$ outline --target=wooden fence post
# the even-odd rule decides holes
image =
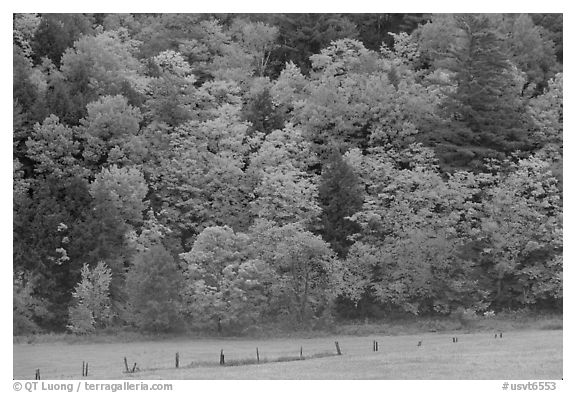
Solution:
[[[301,345],[300,350],[300,359],[303,359],[303,349]]]
[[[179,368],[179,352],[176,352],[175,357],[175,368]]]
[[[220,365],[225,365],[225,359],[223,351],[223,349],[221,349],[220,358]]]
[[[124,359],[125,369],[126,373],[130,373],[130,371],[128,365],[127,359],[125,356]]]
[[[338,341],[335,341],[335,344],[337,352],[338,355],[342,355]]]
[[[258,365],[260,360],[258,347],[256,347],[256,348],[257,361]]]

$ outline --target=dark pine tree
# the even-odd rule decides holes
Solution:
[[[445,139],[444,148],[449,147],[446,151],[452,150],[454,156],[460,155],[466,159],[481,162],[483,158],[513,151],[526,149],[528,145],[525,132],[527,119],[524,102],[514,88],[513,71],[503,48],[503,40],[487,16],[481,15],[456,15],[456,21],[459,33],[448,55],[448,66],[454,73],[453,78],[457,89],[448,93],[443,108],[450,121],[440,133]]]
[[[398,33],[403,32],[410,33],[420,25],[426,22],[427,14],[404,14],[400,13],[386,14],[370,14],[354,13],[356,14],[345,14],[357,27],[358,33],[358,39],[363,42],[365,47],[372,50],[378,51],[383,44],[392,47],[394,42],[393,37],[388,33]]]
[[[334,151],[323,167],[319,189],[319,199],[322,210],[321,216],[322,236],[332,247],[332,248],[340,257],[344,258],[353,242],[348,239],[349,236],[359,232],[360,226],[347,218],[360,210],[363,203],[362,191],[359,184],[357,176],[352,169],[343,159],[339,152]]]
[[[283,128],[284,122],[280,111],[273,103],[269,88],[265,88],[257,92],[247,99],[242,110],[243,118],[251,123],[254,131],[262,132],[268,134],[273,131]]]
[[[46,301],[49,313],[40,325],[47,328],[57,330],[64,329],[67,321],[67,311],[73,288],[80,278],[80,270],[84,262],[89,262],[85,257],[87,250],[86,243],[78,243],[78,225],[89,211],[91,198],[85,180],[75,178],[64,181],[58,178],[49,177],[45,179],[40,179],[33,181],[29,196],[15,207],[13,225],[13,267],[15,271],[26,271],[39,278],[36,289],[37,295]],[[68,259],[64,258],[58,249],[65,249]],[[75,258],[76,254],[82,257]]]
[[[342,14],[307,14],[271,14],[263,20],[270,25],[278,26],[279,32],[277,41],[278,47],[272,52],[270,60],[270,76],[275,79],[288,61],[294,62],[306,76],[311,70],[310,56],[319,52],[323,48],[327,47],[332,41],[343,38],[357,38],[358,34],[355,24],[347,17]]]

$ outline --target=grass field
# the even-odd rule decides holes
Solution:
[[[493,333],[487,332],[464,334],[433,333],[392,336],[346,336],[299,339],[295,338],[250,340],[246,339],[184,339],[123,343],[68,344],[64,343],[14,344],[13,349],[14,368],[13,375],[15,379],[33,379],[35,370],[39,367],[43,379],[81,379],[82,361],[89,362],[89,379],[350,379],[562,379],[562,330],[505,331],[503,339],[495,339]],[[343,355],[297,361],[223,367],[218,365],[220,350],[224,349],[227,363],[255,358],[258,346],[261,359],[273,360],[281,357],[298,356],[302,345],[304,356],[335,351],[334,340],[339,341]],[[133,374],[124,374],[124,355],[130,364],[137,362],[140,371]],[[180,369],[174,369],[175,352],[180,352]],[[372,352],[372,340],[379,341],[379,352]],[[451,343],[454,335],[460,340],[457,344]],[[416,346],[421,339],[423,343],[421,347]]]

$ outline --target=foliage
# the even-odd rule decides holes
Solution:
[[[527,14],[523,14],[502,24],[510,26],[505,30],[508,37],[506,45],[511,53],[511,59],[522,71],[526,73],[528,83],[532,83],[540,89],[545,86],[546,82],[551,78],[558,69],[555,57],[555,45],[546,35],[542,27],[535,25],[531,17]]]
[[[320,208],[317,203],[317,186],[316,176],[307,172],[308,167],[316,161],[310,150],[310,144],[304,138],[300,130],[289,124],[282,130],[277,130],[268,135],[252,158],[249,170],[257,180],[254,190],[255,199],[249,203],[254,215],[260,218],[277,222],[281,225],[298,222],[312,224],[320,212]]]
[[[307,87],[308,96],[294,104],[294,116],[299,124],[305,129],[307,138],[314,142],[314,148],[323,160],[327,159],[333,144],[342,150],[357,148],[365,149],[371,146],[390,145],[402,147],[414,141],[417,134],[438,116],[434,114],[440,101],[438,94],[419,83],[414,72],[394,60],[378,59],[377,53],[365,49],[360,42],[350,40],[342,40],[336,42],[313,59],[313,65],[317,70]],[[401,76],[402,81],[395,80]]]
[[[549,170],[549,165],[537,158],[532,157],[512,164],[511,171],[487,191],[482,208],[484,215],[478,237],[486,246],[479,255],[487,273],[494,278],[490,287],[490,300],[497,305],[532,304],[560,297],[562,282],[561,256],[562,250],[562,215],[560,201],[561,195],[557,187],[557,182]],[[532,291],[532,287],[539,288]]]
[[[136,254],[126,275],[126,284],[127,302],[126,319],[141,330],[158,332],[174,330],[179,320],[181,279],[175,261],[162,245],[157,245]]]
[[[145,115],[150,121],[153,119],[157,121],[166,123],[171,126],[176,126],[194,118],[192,108],[195,102],[195,94],[194,79],[165,73],[157,77],[150,80],[146,88],[150,97],[144,104],[145,111]]]
[[[14,106],[20,111],[21,123],[27,128],[31,128],[35,121],[42,121],[46,114],[45,101],[42,92],[42,87],[37,82],[38,74],[34,68],[32,62],[23,49],[14,43],[13,48],[13,87],[12,87]],[[14,134],[14,141],[20,141],[26,137],[25,132],[19,132]]]
[[[328,242],[339,257],[345,257],[349,247],[352,243],[349,238],[360,230],[358,224],[348,219],[362,207],[363,197],[358,178],[351,167],[343,159],[339,152],[334,152],[330,158],[330,161],[324,164],[319,187],[319,203],[322,210],[321,219],[323,239]]]
[[[136,168],[120,168],[112,166],[108,169],[103,168],[90,186],[90,192],[96,205],[95,210],[108,210],[112,209],[116,216],[128,223],[140,223],[142,220],[143,212],[147,207],[147,202],[144,200],[148,191],[148,186],[141,172]]]
[[[13,335],[19,335],[39,332],[40,329],[37,323],[40,319],[45,318],[48,311],[46,308],[46,302],[34,295],[34,279],[21,273],[14,274],[13,285]]]
[[[533,140],[527,137],[526,130],[532,128],[531,119],[527,114],[527,99],[543,87],[543,82],[558,68],[549,52],[551,44],[544,39],[539,28],[532,25],[529,19],[521,15],[467,15],[440,14],[433,17],[431,22],[416,30],[421,57],[434,73],[428,76],[430,82],[437,84],[445,96],[440,114],[443,120],[435,123],[435,134],[430,134],[431,139],[421,141],[434,146],[445,168],[479,170],[484,158],[501,158],[515,150],[534,150]]]
[[[302,328],[327,326],[335,315],[350,319],[405,315],[457,315],[459,310],[479,314],[504,310],[562,308],[563,113],[562,14],[13,14],[13,210],[14,326],[21,331],[64,331],[69,324],[78,332],[88,332],[109,323],[83,300],[74,297],[83,278],[105,263],[110,274],[108,308],[118,324],[129,324],[137,330],[165,331],[189,322],[191,328],[234,333],[272,322]]]
[[[509,88],[514,85],[510,71],[510,65],[505,56],[502,40],[486,16],[463,15],[455,17],[456,32],[459,36],[456,46],[448,51],[449,69],[455,73],[453,77],[457,87],[455,93],[449,94],[445,106],[447,112],[456,114],[458,120],[463,122],[477,136],[473,137],[473,143],[499,150],[508,150],[518,148],[521,135],[521,127],[523,120],[519,110],[521,106],[518,93]]]
[[[129,148],[123,148],[139,132],[139,124],[142,120],[142,116],[139,109],[135,108],[128,104],[127,99],[121,95],[114,96],[104,96],[86,106],[87,113],[86,117],[80,120],[80,124],[78,130],[84,148],[82,154],[85,161],[85,166],[91,164],[96,167],[103,165],[108,157],[108,159],[121,154],[127,154],[122,150],[130,152]]]
[[[276,76],[289,58],[302,70],[304,74],[308,74],[311,68],[310,56],[316,54],[323,48],[327,46],[333,41],[344,38],[357,38],[357,27],[347,16],[340,14],[275,14],[270,16],[271,22],[278,27],[278,45],[271,56],[271,62],[277,70]]]
[[[185,60],[181,54],[172,50],[168,50],[160,53],[152,59],[152,60],[159,69],[161,73],[165,73],[172,74],[183,77],[191,73],[191,67]]]
[[[99,262],[91,271],[86,263],[81,270],[82,279],[77,285],[72,295],[76,300],[76,304],[70,309],[70,323],[68,327],[73,333],[83,334],[93,332],[95,328],[102,328],[107,326],[110,322],[113,315],[111,309],[109,288],[112,278],[112,273],[109,267],[103,262]]]
[[[271,84],[267,79],[261,80],[261,83],[255,83],[246,96],[246,102],[243,107],[243,117],[252,124],[252,129],[257,132],[261,132],[267,134],[275,130],[283,128],[283,119],[281,111],[274,103],[271,94]]]
[[[127,245],[136,251],[141,252],[148,250],[152,247],[163,244],[163,240],[172,233],[171,229],[161,224],[160,222],[152,210],[148,210],[146,219],[144,221],[139,234],[134,230],[129,230],[126,234]]]
[[[561,65],[563,58],[563,14],[559,13],[551,14],[542,14],[534,13],[530,15],[535,25],[542,27],[541,33],[544,38],[551,40],[554,44],[554,50],[556,59]]]
[[[26,57],[30,57],[33,52],[30,44],[41,21],[41,18],[36,14],[15,14],[13,22],[13,39],[22,49]]]
[[[43,322],[43,326],[54,328],[54,324],[63,329],[68,317],[68,306],[72,299],[71,295],[74,285],[79,279],[83,263],[96,264],[97,260],[106,259],[118,251],[119,230],[116,222],[107,227],[105,222],[94,216],[93,207],[86,180],[76,177],[72,177],[66,181],[53,177],[34,181],[27,196],[19,201],[13,227],[14,239],[14,269],[31,273],[39,278],[36,282],[36,292],[39,298],[46,300],[50,312]]]
[[[249,223],[249,214],[247,210],[249,191],[245,170],[245,160],[250,144],[247,124],[239,120],[238,108],[223,104],[219,118],[202,122],[190,121],[177,128],[172,134],[169,144],[170,152],[160,159],[159,167],[152,168],[152,186],[170,224],[185,232],[199,234],[205,227],[227,225],[235,229],[248,227]]]
[[[92,311],[88,307],[88,306],[82,303],[80,303],[69,310],[69,324],[67,327],[70,331],[76,334],[87,334],[95,332],[95,320]]]
[[[274,26],[270,26],[261,22],[250,22],[238,18],[234,20],[230,30],[232,38],[238,41],[251,59],[253,68],[256,75],[261,76],[266,74],[268,65],[270,60],[270,56],[275,47],[275,43],[278,33],[278,28]]]
[[[334,255],[328,244],[319,237],[304,229],[300,223],[292,223],[282,226],[269,221],[258,220],[250,231],[252,240],[256,249],[256,255],[259,260],[266,261],[275,273],[275,277],[271,282],[267,292],[269,312],[287,323],[306,326],[329,310],[335,294],[332,290],[336,265]]]
[[[27,153],[28,157],[37,162],[34,169],[39,175],[49,175],[65,179],[72,176],[84,176],[84,171],[76,157],[80,150],[80,144],[74,137],[74,130],[60,123],[58,117],[52,115],[45,119],[41,125],[37,123],[30,138],[26,141]]]
[[[238,332],[243,328],[260,322],[267,303],[265,285],[270,283],[271,274],[269,266],[261,260],[255,259],[254,252],[250,244],[250,238],[246,234],[236,233],[229,227],[209,227],[200,233],[190,251],[180,255],[186,265],[185,275],[186,279],[186,311],[190,316],[193,326],[222,329]]]
[[[73,48],[68,48],[62,56],[60,69],[64,79],[67,83],[66,87],[68,95],[75,101],[74,106],[84,108],[88,103],[97,99],[102,96],[122,94],[131,97],[136,96],[138,91],[143,89],[144,80],[136,74],[141,66],[134,56],[138,43],[130,38],[125,29],[111,32],[102,32],[95,36],[81,36],[74,44]]]
[[[549,80],[547,88],[543,94],[530,100],[528,111],[532,118],[535,127],[535,131],[533,137],[539,145],[551,144],[561,148],[562,144],[563,126],[563,74],[559,73],[553,78]]]
[[[355,288],[352,299],[358,301],[363,294],[368,294],[381,304],[396,307],[411,313],[436,311],[445,313],[458,302],[474,302],[474,287],[471,265],[460,257],[459,249],[466,240],[466,234],[474,230],[474,213],[478,207],[473,198],[478,191],[474,176],[466,173],[457,173],[451,176],[447,182],[442,179],[436,165],[430,163],[430,152],[416,145],[405,151],[400,152],[401,156],[410,154],[412,168],[403,169],[402,160],[376,149],[369,155],[360,157],[350,154],[348,158],[356,167],[365,184],[367,192],[362,210],[352,216],[352,220],[358,223],[362,229],[359,241],[345,262],[344,291],[349,291],[348,286]],[[350,285],[356,275],[359,283]]]
[[[66,49],[72,46],[73,43],[83,35],[90,35],[93,33],[92,26],[93,21],[90,16],[83,14],[76,14],[66,13],[62,14],[52,13],[46,13],[42,15],[40,22],[34,31],[34,35],[31,44],[33,51],[33,56],[38,60],[44,57],[48,58],[57,65],[60,65],[61,58]]]

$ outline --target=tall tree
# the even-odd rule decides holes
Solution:
[[[170,136],[169,143],[170,148],[160,160],[160,166],[149,166],[151,184],[159,209],[164,211],[162,216],[166,224],[180,232],[184,243],[207,227],[228,225],[236,230],[249,227],[250,213],[248,207],[250,187],[245,170],[245,161],[250,149],[250,141],[247,124],[239,120],[239,108],[228,105],[222,105],[220,117],[202,122],[190,121],[178,127]]]
[[[138,73],[141,66],[134,56],[140,43],[130,38],[126,29],[111,32],[102,32],[95,36],[83,36],[74,42],[74,46],[66,50],[62,56],[60,69],[64,78],[67,83],[68,95],[73,98],[75,106],[81,108],[84,114],[86,105],[104,95],[123,95],[129,98],[130,104],[136,104],[140,99],[139,95],[144,92],[146,81]]]
[[[102,166],[107,164],[111,154],[111,150],[115,148],[123,150],[124,144],[139,132],[142,116],[139,109],[128,104],[128,100],[123,96],[118,95],[114,96],[104,96],[95,101],[88,104],[86,109],[87,114],[84,118],[80,120],[80,126],[76,128],[83,145],[82,155],[84,159],[86,167],[96,170]]]
[[[316,164],[317,159],[310,149],[310,145],[305,139],[299,129],[289,124],[282,130],[276,130],[269,134],[261,145],[258,151],[251,156],[250,165],[247,171],[255,179],[254,192],[254,198],[250,203],[251,210],[256,217],[272,221],[281,225],[298,222],[308,225],[315,226],[320,210],[317,200],[317,175],[309,172],[310,168]]]
[[[334,298],[333,283],[336,263],[333,253],[328,244],[319,237],[306,230],[300,223],[292,223],[285,225],[278,225],[273,222],[265,220],[257,220],[255,224],[250,230],[250,234],[255,250],[258,259],[267,262],[274,272],[275,276],[268,289],[268,313],[274,316],[279,320],[294,326],[309,326],[315,318],[320,318],[329,313]]]
[[[42,124],[36,123],[34,130],[30,138],[26,141],[27,153],[28,158],[34,162],[34,172],[41,176],[52,176],[66,180],[71,177],[76,176],[82,177],[86,175],[86,171],[78,157],[80,150],[80,144],[75,137],[73,129],[62,124],[57,116],[51,115],[45,119]]]
[[[93,259],[94,245],[95,239],[103,235],[97,229],[103,224],[93,219],[93,207],[86,180],[78,177],[62,178],[47,175],[46,179],[36,179],[31,185],[27,198],[19,199],[13,225],[14,239],[14,270],[26,272],[39,279],[35,282],[35,291],[38,296],[45,300],[49,313],[42,322],[42,326],[57,330],[65,328],[73,286],[78,281],[83,263],[96,263],[98,259]],[[115,224],[105,234],[117,240],[123,235],[117,233]],[[117,252],[111,247],[107,247],[106,252]]]
[[[323,165],[319,188],[319,204],[322,209],[320,217],[322,227],[321,232],[323,239],[328,242],[339,257],[345,257],[352,242],[350,236],[359,232],[360,226],[348,218],[361,209],[363,202],[363,193],[357,176],[352,169],[342,158],[339,152],[333,151],[329,161]]]
[[[549,169],[549,164],[536,157],[531,157],[515,163],[509,163],[509,170],[500,169],[492,187],[487,188],[482,203],[480,220],[481,226],[475,237],[482,242],[483,247],[475,259],[484,266],[487,277],[483,284],[487,298],[495,308],[514,307],[530,305],[553,307],[562,303],[562,213],[561,194],[558,189],[556,180]]]
[[[275,130],[282,129],[284,124],[281,111],[273,101],[270,91],[272,84],[266,79],[262,78],[257,80],[249,91],[245,96],[245,102],[243,106],[243,118],[251,123],[251,128],[255,131],[267,134]]]
[[[70,309],[70,324],[68,327],[73,333],[88,333],[94,331],[95,328],[108,326],[113,316],[111,309],[109,288],[112,278],[112,272],[103,262],[99,262],[91,271],[86,263],[81,270],[82,278],[75,288],[74,292],[72,295],[76,302]]]
[[[462,39],[450,51],[450,58],[453,62],[449,67],[454,73],[454,79],[457,85],[456,91],[449,95],[445,107],[448,112],[455,115],[455,119],[464,123],[474,133],[473,142],[480,145],[506,151],[519,147],[523,138],[521,126],[524,122],[521,103],[516,92],[510,89],[512,83],[509,63],[502,46],[502,40],[486,16],[478,15],[463,15],[454,17]]]
[[[148,186],[141,172],[135,168],[119,168],[112,165],[109,169],[103,168],[90,186],[90,191],[97,209],[103,211],[113,209],[113,213],[122,221],[135,225],[140,224],[143,220],[143,213],[149,204],[145,201],[148,191]]]
[[[126,291],[128,296],[126,313],[125,318],[141,330],[156,332],[176,330],[180,321],[180,303],[181,275],[173,258],[162,246],[158,245],[136,254],[126,275]]]
[[[390,152],[383,149],[374,149],[364,157],[353,150],[345,157],[360,175],[366,191],[363,207],[350,218],[362,227],[356,242],[351,248],[343,269],[343,293],[355,301],[374,299],[383,309],[415,313],[437,312],[447,313],[463,303],[468,307],[483,307],[482,300],[475,291],[472,265],[459,257],[459,248],[468,241],[467,234],[475,230],[478,203],[474,201],[478,188],[475,178],[468,173],[455,173],[444,181],[431,150],[418,145],[414,145],[400,152]]]
[[[443,89],[446,96],[442,106],[442,113],[445,120],[435,123],[436,134],[432,133],[426,143],[433,144],[439,155],[449,169],[479,167],[485,157],[498,157],[517,149],[525,150],[531,147],[525,130],[529,125],[529,119],[526,115],[526,100],[522,95],[526,82],[525,76],[508,58],[502,34],[498,31],[495,19],[485,15],[440,15],[422,28],[420,44],[424,54],[432,59],[435,68],[439,71],[447,72],[450,81]]]
[[[264,260],[255,259],[254,251],[248,235],[241,233],[235,233],[230,227],[208,227],[198,235],[191,250],[179,256],[185,261],[185,310],[194,326],[227,332],[238,332],[248,325],[261,323],[267,302],[266,287],[270,284],[272,271]]]

